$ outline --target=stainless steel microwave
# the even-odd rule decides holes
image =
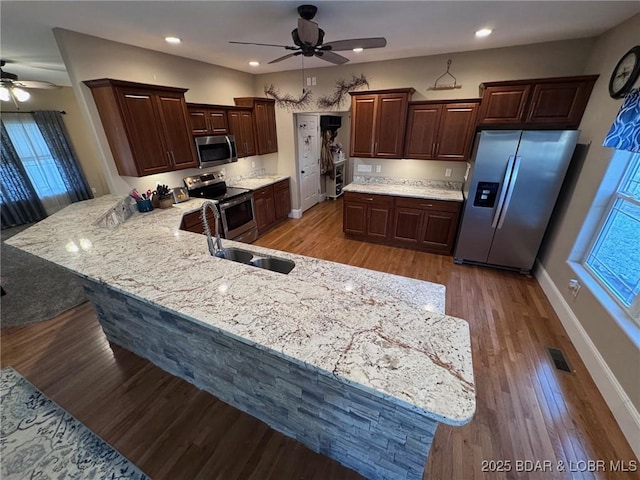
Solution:
[[[237,154],[235,137],[232,135],[218,135],[216,136],[204,136],[195,138],[200,168],[204,168],[219,165],[238,161]]]

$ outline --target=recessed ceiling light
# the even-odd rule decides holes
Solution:
[[[354,52],[359,53],[363,51],[364,49],[361,47],[355,47],[357,48],[353,48],[353,50]]]
[[[475,36],[479,38],[485,37],[489,36],[492,32],[493,31],[492,29],[484,28],[475,32]]]
[[[249,65],[253,67],[257,67],[261,64],[257,61],[251,61],[250,60]]]
[[[165,37],[165,41],[172,44],[177,44],[181,43],[181,39],[177,37],[168,36],[170,37]]]

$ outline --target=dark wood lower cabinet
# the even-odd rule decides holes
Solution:
[[[183,216],[181,224],[180,229],[196,233],[203,234],[205,233],[203,224],[202,220],[202,216],[200,211],[196,211]],[[215,231],[215,220],[213,215],[211,211],[207,211],[207,219],[212,235]],[[220,226],[220,233],[223,234]]]
[[[281,221],[287,218],[291,210],[290,187],[289,179],[286,179],[254,191],[254,198],[255,216],[259,235],[261,235],[266,231]]]
[[[344,202],[343,231],[349,235],[365,237],[371,239],[388,240],[391,229],[391,214],[393,206],[393,197],[382,195],[372,195],[346,192]]]
[[[343,231],[347,237],[444,254],[451,254],[455,240],[461,206],[461,202],[422,199],[381,195],[369,195],[350,192],[345,192],[343,218]]]

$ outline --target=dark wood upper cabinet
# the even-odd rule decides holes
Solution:
[[[229,133],[226,110],[222,107],[218,108],[212,105],[200,104],[187,104],[190,120],[192,134],[195,136],[210,135],[220,135]]]
[[[189,135],[185,135],[184,110],[184,98],[175,94],[165,93],[158,94],[158,104],[160,108],[160,117],[164,128],[162,130],[165,134],[165,140],[169,153],[170,159],[174,169],[198,168],[198,161],[193,151],[193,140]]]
[[[248,108],[231,108],[227,113],[227,117],[229,128],[229,132],[235,136],[237,153],[237,157],[244,157],[256,155],[256,148],[255,144],[252,109]]]
[[[352,98],[351,127],[351,149],[350,153],[352,157],[393,158],[402,158],[404,147],[404,137],[406,124],[408,103],[411,95],[415,90],[411,88],[401,89],[361,92],[351,92]]]
[[[563,128],[578,128],[592,90],[598,75],[567,77],[485,83],[481,85],[482,99],[478,124],[484,126]]]
[[[523,122],[531,85],[525,85],[501,86],[485,86],[483,94],[480,112],[480,123],[484,125],[496,125],[519,124]]]
[[[468,160],[476,123],[479,100],[473,99],[471,100],[410,102],[408,109],[407,133],[405,142],[404,157],[408,158],[432,160]]]
[[[191,127],[184,97],[185,89],[152,85],[109,79],[99,79],[83,82],[90,88],[108,140],[119,174],[126,176],[142,176],[197,166],[195,147],[190,134]]]
[[[257,154],[266,154],[273,153],[278,151],[276,123],[275,104],[275,100],[270,98],[250,97],[240,97],[234,99],[236,106],[251,107],[253,110],[254,134],[256,141],[256,150]]]

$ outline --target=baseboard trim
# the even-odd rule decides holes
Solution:
[[[292,209],[292,210],[289,216],[294,219],[298,219],[302,217],[302,213],[303,213],[301,209]]]
[[[549,275],[539,262],[536,262],[534,273],[541,287],[559,318],[575,348],[604,398],[620,428],[635,454],[640,458],[640,414],[620,384],[572,310]]]

